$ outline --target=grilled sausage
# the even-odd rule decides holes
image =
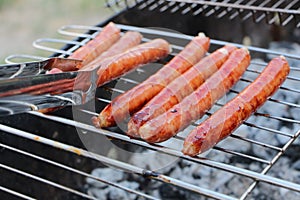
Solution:
[[[110,22],[109,24],[105,26],[99,34],[93,39],[88,42],[83,46],[78,49],[70,56],[68,58],[81,60],[83,61],[82,66],[84,66],[93,60],[105,51],[115,43],[120,37],[120,29],[116,27],[114,23]],[[73,71],[78,69],[65,69],[62,71]]]
[[[100,69],[98,72],[99,77],[98,82],[98,87],[114,79],[128,71],[137,67],[142,64],[143,64],[159,59],[168,55],[170,50],[170,46],[168,42],[164,40],[160,39],[156,39],[147,43],[141,44],[115,56],[105,59],[101,62]],[[68,91],[72,91],[76,85],[76,89],[82,89],[88,87],[90,82],[90,73],[87,73],[82,69],[83,72],[78,74],[77,79],[72,79],[62,80],[50,83],[37,85],[24,88],[17,90],[9,91],[9,93],[5,93],[4,95],[16,93],[17,94],[24,92],[29,92],[32,94],[42,94],[47,93],[56,94]],[[95,69],[91,67],[87,70]]]
[[[162,58],[167,56],[170,52],[171,48],[169,44],[166,40],[160,39],[155,39],[145,43],[141,44],[128,50],[125,52],[112,57],[103,61],[98,71],[97,70],[98,78],[97,85],[100,86],[112,80],[117,78],[125,73],[130,71],[134,69],[143,64],[158,60]]]
[[[139,132],[141,138],[151,143],[160,142],[164,141],[175,135],[178,132],[189,125],[192,121],[198,119],[203,116],[206,111],[212,107],[214,103],[226,93],[239,79],[246,69],[250,62],[250,55],[247,49],[237,49],[232,53],[228,59],[218,71],[204,82],[200,87],[180,102],[161,115],[147,122],[142,126],[140,127]]]
[[[119,54],[124,52],[129,49],[139,44],[140,44],[141,41],[143,36],[138,32],[132,31],[128,31],[115,43],[106,51],[102,53],[102,54],[92,61],[82,68],[80,69],[83,70],[89,70],[99,67],[100,65],[103,60],[108,58]]]
[[[182,101],[183,98],[188,95],[194,91],[208,78],[216,71],[217,71],[228,58],[230,53],[237,48],[231,45],[227,45],[219,49],[203,59],[183,74],[174,80],[166,87],[154,97],[140,110],[132,116],[128,124],[128,130],[127,134],[132,137],[139,137],[138,130],[144,123],[165,112],[170,108],[176,104]]]
[[[108,127],[116,125],[116,121],[121,121],[129,115],[137,111],[154,96],[160,91],[169,83],[174,79],[184,72],[201,59],[207,51],[209,47],[210,41],[204,34],[200,34],[200,35],[196,37],[176,56],[172,60],[153,75],[143,82],[130,90],[117,97],[109,104],[105,107],[98,117],[93,119],[94,125],[97,127]]]
[[[203,152],[214,146],[214,145],[228,136],[237,128],[254,112],[261,106],[262,106],[271,95],[275,93],[275,92],[285,80],[290,70],[288,63],[285,58],[281,56],[271,60],[268,65],[256,79],[254,82],[249,85],[239,94],[198,126],[189,134],[185,140],[182,152],[187,155],[194,156]]]
[[[89,63],[79,69],[82,70],[91,70],[96,68],[100,66],[100,65],[103,60],[121,53],[137,45],[141,42],[142,36],[139,32],[132,31],[128,31],[116,42],[106,51],[101,54]],[[64,71],[58,68],[54,68],[49,71],[46,73],[51,74],[60,73]],[[66,68],[69,72],[70,67]]]
[[[141,42],[142,36],[139,32],[129,31],[128,31],[114,44],[106,51],[99,56],[94,60],[83,67],[78,71],[80,71],[93,70],[101,66],[101,62],[102,62],[106,59],[124,52],[125,51],[137,45]],[[84,72],[77,77],[76,82],[73,79],[73,85],[69,83],[67,84],[61,85],[57,88],[56,86],[51,92],[51,89],[47,89],[44,91],[38,91],[41,93],[45,93],[46,91],[55,94],[64,92],[71,91],[74,89],[74,84],[79,84],[82,82],[86,82],[86,79],[89,79],[89,76],[85,76]],[[51,73],[49,74],[61,73],[62,71],[58,69],[54,68],[47,73]]]

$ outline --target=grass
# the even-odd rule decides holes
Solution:
[[[113,14],[112,11],[104,7],[104,0],[40,0],[0,0],[0,33],[1,31],[0,40],[0,63],[4,63],[4,58],[12,54],[31,54],[43,56],[51,55],[51,52],[46,52],[32,48],[32,42],[39,38],[66,38],[60,35],[55,31],[63,25],[71,24],[92,25],[97,24]]]
[[[0,10],[5,8],[5,6],[6,6],[11,2],[13,1],[9,0],[0,0]]]

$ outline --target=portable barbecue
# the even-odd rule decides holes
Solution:
[[[95,99],[83,105],[75,105],[72,92],[61,96],[44,97],[42,103],[51,104],[64,107],[47,114],[43,114],[33,109],[42,102],[29,103],[21,100],[9,103],[28,109],[25,113],[7,115],[0,118],[0,149],[1,155],[0,170],[1,174],[0,185],[0,199],[43,199],[47,198],[62,199],[144,199],[204,199],[208,198],[219,199],[276,199],[283,195],[290,198],[300,198],[300,167],[296,163],[300,158],[298,154],[300,146],[298,137],[300,133],[300,91],[298,87],[300,79],[300,54],[291,50],[300,40],[299,34],[300,20],[300,1],[244,0],[229,1],[173,0],[164,1],[144,0],[108,0],[106,5],[115,11],[115,15],[95,26],[66,25],[57,31],[66,36],[70,36],[71,40],[51,39],[38,39],[32,44],[37,48],[51,52],[49,56],[65,57],[94,37],[108,21],[114,21],[122,31],[136,30],[142,33],[145,40],[159,37],[167,39],[173,46],[173,55],[180,51],[191,38],[199,32],[205,32],[211,39],[210,51],[230,42],[239,47],[247,45],[252,55],[251,65],[237,85],[207,113],[207,117],[238,93],[258,75],[267,64],[266,60],[279,55],[284,55],[290,62],[291,72],[287,80],[275,95],[257,112],[229,137],[208,152],[195,157],[187,157],[180,152],[186,131],[182,132],[175,137],[164,143],[152,145],[140,140],[131,139],[122,133],[122,127],[107,130],[95,128],[90,121],[91,117],[97,115],[112,98],[146,79],[154,70],[149,71],[147,66],[139,69],[97,89]],[[5,60],[9,63],[13,63],[17,60],[38,59],[47,59],[34,56],[22,55],[12,55]],[[149,64],[157,70],[162,63]],[[0,102],[1,110],[11,111]],[[271,41],[285,41],[282,46],[277,44]],[[97,168],[100,173],[90,173]]]

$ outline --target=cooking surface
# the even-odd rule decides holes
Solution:
[[[171,33],[163,29],[138,28],[137,26],[158,26],[156,20],[146,20],[142,23],[137,21],[129,22],[129,16],[133,16],[142,8],[135,6],[128,12],[120,13],[112,19],[122,23],[118,25],[123,31],[138,30],[147,38],[163,37],[173,44],[173,55],[182,49],[192,36],[203,30],[212,39],[210,51],[220,47],[230,41],[241,48],[246,35],[251,39],[249,49],[252,56],[251,65],[237,85],[208,112],[204,119],[237,94],[257,76],[272,57],[283,54],[288,60],[291,66],[291,72],[287,80],[276,94],[260,109],[229,137],[208,152],[193,158],[184,155],[180,152],[183,140],[187,131],[183,131],[167,142],[151,145],[142,141],[129,138],[122,133],[123,124],[109,130],[97,129],[91,125],[91,117],[97,115],[111,99],[142,81],[160,67],[161,63],[150,64],[102,87],[97,90],[95,101],[81,106],[69,106],[48,114],[43,114],[33,111],[22,114],[1,117],[0,133],[1,137],[0,149],[1,153],[0,171],[3,178],[0,181],[0,197],[47,198],[54,196],[58,198],[91,199],[105,196],[112,199],[124,191],[126,198],[144,197],[149,199],[162,198],[196,199],[207,197],[222,199],[237,199],[278,198],[283,196],[289,198],[298,198],[300,190],[299,168],[297,164],[299,148],[300,121],[299,90],[300,71],[298,67],[300,49],[294,36],[295,32],[290,35],[281,34],[281,39],[289,38],[288,42],[269,42],[273,39],[269,30],[259,29],[263,34],[256,37],[252,22],[238,24],[238,32],[222,35],[210,28],[201,27],[204,23],[186,24],[193,29],[184,29],[184,33],[189,32],[190,37],[177,32],[185,28],[179,21],[173,20],[165,26],[176,30]],[[70,41],[41,39],[34,42],[34,46],[63,57],[69,55],[95,35],[101,28],[94,26],[71,26],[62,27],[59,32],[70,37]],[[149,7],[145,7],[140,14],[142,22],[152,11],[156,12],[156,17],[161,17],[162,21],[167,20],[166,14],[156,9],[173,2],[166,3],[151,1],[145,1]],[[204,24],[211,20],[219,25],[223,23],[225,27],[232,27],[229,22],[224,19],[216,22],[208,17]],[[196,18],[174,12],[171,16],[183,17],[188,21]],[[57,44],[68,44],[61,49],[53,49],[52,45]],[[189,129],[203,120],[196,121]],[[114,174],[107,177],[103,172]],[[135,26],[122,25],[131,23]],[[103,170],[92,170],[99,167]],[[265,24],[257,25],[262,28]],[[183,11],[184,5],[179,10]],[[286,28],[290,28],[290,22]]]
[[[46,115],[34,112],[1,118],[2,139],[1,144],[3,153],[25,158],[26,160],[33,156],[39,155],[47,159],[42,162],[43,166],[55,165],[65,173],[77,174],[71,178],[76,182],[89,175],[81,173],[88,172],[97,165],[110,165],[128,171],[132,171],[139,175],[145,176],[175,185],[198,193],[217,198],[230,198],[231,194],[222,193],[203,185],[197,185],[178,179],[173,180],[170,175],[155,175],[154,170],[163,171],[178,162],[190,162],[208,168],[219,170],[226,174],[241,177],[247,181],[246,187],[237,194],[232,195],[237,198],[243,198],[256,187],[257,183],[254,179],[284,188],[299,191],[299,185],[284,180],[285,177],[274,177],[265,175],[294,141],[299,134],[299,128],[300,118],[279,113],[291,109],[294,114],[299,108],[297,101],[300,96],[296,86],[299,80],[299,69],[294,66],[298,59],[297,55],[286,53],[273,52],[277,54],[283,54],[290,59],[292,70],[287,80],[276,95],[269,100],[264,106],[230,137],[206,154],[193,158],[182,155],[180,151],[185,131],[167,142],[155,145],[151,145],[139,140],[131,139],[124,135],[120,129],[103,130],[94,128],[90,122],[90,118],[95,115],[110,101],[111,97],[122,93],[124,89],[132,87],[149,75],[147,71],[148,65],[139,70],[127,75],[118,81],[100,88],[97,92],[96,101],[86,105],[69,107]],[[76,190],[67,189],[65,183],[55,179],[53,183],[46,182],[50,177],[41,170],[36,171],[21,165],[13,160],[6,159],[1,162],[1,168],[8,180],[12,173],[16,176],[24,176],[30,179],[34,179],[38,182],[43,182],[48,187],[52,186],[61,190],[70,192],[75,195],[84,196],[84,192],[79,194],[76,193],[81,190],[80,184],[67,186]],[[207,114],[211,113],[231,98],[254,79],[267,63],[263,60],[254,57],[250,66],[240,82],[234,87],[228,95],[217,103]],[[169,38],[174,46],[174,53],[183,48],[174,42],[171,37],[181,37],[187,41],[192,37],[160,31],[153,31],[149,29],[138,29],[144,36],[161,37]],[[128,153],[129,151],[150,152],[149,156],[156,154],[170,163],[153,163],[150,159],[146,165],[147,157],[128,159],[136,156]],[[265,57],[273,57],[272,53],[268,50],[249,46],[249,50]],[[79,29],[84,32],[92,29],[96,30],[100,29],[96,27],[84,27],[70,26],[63,29],[71,28],[71,32],[75,32]],[[225,42],[212,39],[212,49],[222,46]],[[74,172],[67,160],[75,160],[75,168],[81,171],[78,179],[78,172]],[[120,25],[118,26],[124,30],[136,29],[136,27]],[[272,141],[274,136],[283,139],[281,143]],[[30,150],[31,144],[41,150]],[[21,174],[16,168],[30,174]],[[162,64],[154,64],[153,67],[159,68]],[[6,187],[11,188],[7,182],[2,182]],[[36,158],[31,162],[36,163],[40,158]],[[21,193],[29,194],[24,188]],[[253,162],[257,167],[252,169]],[[60,166],[61,161],[65,169]],[[35,176],[44,178],[39,180]],[[55,185],[57,180],[60,186]],[[294,100],[287,98],[293,96]],[[136,76],[140,79],[133,80]],[[150,167],[150,172],[145,170]],[[158,34],[153,36],[151,32]],[[112,89],[113,83],[117,83]],[[256,134],[262,136],[256,138]],[[89,165],[83,165],[86,161]],[[24,124],[31,124],[29,127]],[[49,164],[53,159],[54,163]],[[108,140],[106,137],[113,138]],[[22,150],[26,152],[17,152]]]

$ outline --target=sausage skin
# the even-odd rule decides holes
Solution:
[[[97,85],[100,86],[110,81],[115,79],[128,72],[144,64],[158,60],[165,57],[170,53],[171,47],[169,43],[165,40],[161,39],[155,39],[145,43],[141,44],[130,49],[122,53],[107,59],[102,62],[100,67],[97,72],[98,78]]]
[[[92,70],[100,66],[101,62],[103,62],[103,60],[119,54],[124,52],[129,49],[140,44],[141,41],[143,36],[139,32],[131,31],[127,31],[123,36],[106,51],[82,68],[79,70]]]
[[[268,98],[276,92],[276,91],[284,81],[289,73],[290,69],[288,63],[284,57],[280,56],[271,60],[267,66],[259,76],[240,93],[216,112],[194,129],[187,137],[184,142],[182,152],[187,155],[191,156],[195,156],[211,148],[220,141],[228,136],[237,128],[253,113],[261,106],[265,103]]]
[[[106,59],[124,52],[125,51],[137,45],[141,42],[142,38],[142,35],[138,32],[132,31],[128,31],[114,44],[106,51],[99,56],[94,60],[86,65],[80,69],[78,70],[81,71],[87,71],[96,69],[101,66],[101,62],[102,62]],[[73,81],[73,85],[69,84],[69,83],[65,85],[60,85],[59,88],[55,88],[54,87],[52,91],[48,89],[46,90],[49,92],[60,93],[64,92],[71,91],[74,89],[74,84],[81,84],[82,82],[86,82],[89,84],[87,80],[85,80],[91,78],[82,73],[83,74],[79,74],[75,81],[74,79]],[[63,71],[59,71],[55,68],[51,70],[48,72],[53,74],[57,73],[61,73]],[[38,91],[41,93],[46,93],[43,91]]]
[[[115,43],[120,37],[120,29],[112,22],[108,23],[97,36],[93,39],[88,42],[83,46],[79,48],[71,55],[67,58],[81,60],[83,61],[82,66],[84,66],[93,60],[105,51]],[[73,70],[67,69],[62,70],[65,71],[71,71]],[[78,69],[73,69],[76,70]]]
[[[133,115],[130,120],[128,124],[128,130],[127,134],[132,137],[139,137],[138,129],[146,122],[163,113],[176,104],[182,101],[182,99],[194,91],[208,78],[219,69],[222,65],[227,59],[232,51],[233,51],[237,48],[231,45],[226,45],[207,56],[201,60],[195,65],[188,70],[183,74],[174,80],[166,87],[155,96],[140,110]]]
[[[216,101],[220,98],[238,81],[250,63],[250,55],[248,49],[237,49],[231,53],[227,61],[223,64],[221,68],[209,78],[196,90],[188,96],[183,99],[180,103],[175,105],[166,112],[147,122],[142,126],[140,127],[139,131],[140,137],[150,143],[162,142],[177,134],[181,130],[188,126],[193,121],[202,117],[206,111],[210,109]]]
[[[82,67],[80,67],[80,70],[92,70],[100,66],[100,65],[103,60],[121,53],[137,45],[141,42],[143,36],[138,32],[132,31],[127,31],[126,33],[107,50],[90,62]],[[69,71],[73,68],[71,68],[66,66],[65,67],[63,71],[61,68],[54,68],[47,72],[47,74],[51,74],[60,73],[64,71]]]
[[[112,100],[112,102],[105,107],[99,115],[97,119],[95,118],[93,119],[95,127],[108,127],[115,126],[117,121],[121,121],[129,115],[137,111],[154,96],[160,91],[169,83],[196,63],[202,58],[209,48],[210,42],[209,38],[204,35],[205,34],[201,34],[196,37],[177,55],[168,63],[157,72],[151,76],[146,80],[140,84],[131,89]]]

